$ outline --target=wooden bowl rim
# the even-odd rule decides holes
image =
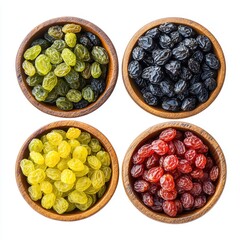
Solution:
[[[90,113],[98,109],[101,105],[105,103],[112,93],[115,87],[117,81],[118,75],[118,59],[116,50],[111,40],[105,32],[93,23],[84,19],[75,17],[65,16],[66,17],[61,17],[50,19],[38,25],[31,30],[26,36],[20,45],[16,56],[15,65],[16,73],[18,82],[21,89],[23,93],[30,103],[41,111],[48,114],[59,117],[70,118],[79,117]],[[67,23],[71,23],[80,24],[83,29],[90,31],[98,36],[100,39],[104,48],[107,50],[110,60],[108,66],[108,75],[106,81],[107,83],[106,88],[96,101],[90,104],[86,107],[81,109],[75,109],[68,111],[64,111],[59,109],[55,106],[51,106],[50,104],[39,102],[35,99],[31,93],[32,88],[27,85],[26,80],[26,75],[22,69],[23,55],[25,51],[30,45],[32,41],[38,37],[42,36],[42,32],[48,29],[48,27],[55,25],[62,25]]]
[[[122,165],[122,179],[125,191],[129,199],[136,208],[142,213],[150,218],[161,222],[168,223],[172,223],[176,224],[189,222],[194,220],[202,216],[212,208],[216,203],[219,199],[223,191],[225,185],[227,173],[227,169],[225,157],[221,148],[215,139],[206,131],[200,127],[196,125],[187,122],[177,121],[170,121],[168,122],[160,123],[152,126],[144,131],[138,136],[136,137],[130,145],[125,155]],[[169,128],[170,127],[176,128],[180,130],[189,130],[193,132],[202,139],[206,144],[206,141],[208,145],[212,154],[220,169],[220,174],[219,178],[214,195],[209,198],[205,206],[199,209],[191,211],[187,213],[182,214],[176,217],[170,217],[163,213],[158,213],[151,210],[143,204],[141,200],[137,197],[137,193],[133,190],[131,181],[133,180],[130,174],[131,157],[138,147],[147,141],[146,140],[158,135],[163,129]],[[209,146],[210,142],[211,146]]]
[[[62,121],[53,122],[46,125],[40,128],[31,134],[26,140],[22,146],[18,154],[15,166],[15,176],[17,185],[20,192],[23,197],[28,204],[36,211],[46,217],[57,220],[66,221],[74,221],[83,219],[91,216],[96,213],[100,210],[109,202],[113,195],[117,187],[119,176],[119,167],[118,158],[114,149],[110,142],[104,134],[94,127],[88,124],[82,122],[70,120],[60,120]],[[31,199],[25,186],[27,181],[25,176],[22,173],[20,166],[20,161],[23,159],[28,148],[28,145],[33,138],[38,137],[54,129],[66,129],[70,127],[76,127],[84,131],[89,132],[92,136],[97,138],[100,142],[106,151],[110,154],[111,160],[112,175],[107,190],[101,199],[98,200],[97,203],[87,210],[85,211],[75,211],[72,213],[65,213],[61,215],[57,213],[53,210],[49,210],[45,209],[40,205],[40,201],[35,202]]]
[[[136,104],[146,111],[156,116],[165,118],[174,119],[186,118],[197,114],[201,112],[209,106],[216,98],[220,92],[223,86],[225,78],[226,72],[226,64],[224,54],[222,49],[218,41],[210,31],[200,24],[196,22],[189,19],[177,17],[168,17],[155,20],[145,25],[136,32],[131,39],[128,44],[125,50],[122,62],[122,71],[123,81],[126,89],[131,98],[135,101]],[[191,27],[198,33],[206,35],[211,41],[213,46],[214,52],[219,59],[220,63],[220,68],[218,71],[217,81],[218,83],[216,89],[211,93],[209,98],[206,102],[201,104],[197,107],[191,111],[187,111],[171,112],[152,106],[147,105],[144,100],[139,91],[130,78],[128,74],[128,64],[131,57],[131,52],[133,48],[136,44],[138,38],[141,36],[148,30],[166,22],[170,22],[178,24],[183,24]]]

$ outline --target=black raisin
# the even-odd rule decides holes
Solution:
[[[198,46],[197,41],[193,38],[186,38],[183,40],[183,44],[187,47],[192,50],[195,50]]]
[[[142,47],[137,46],[133,49],[132,54],[133,59],[139,61],[143,59],[145,55],[145,52]]]
[[[160,83],[160,82],[164,76],[164,74],[161,68],[162,67],[156,66],[152,66],[148,67],[144,69],[143,70],[142,74],[142,78],[149,80],[151,83],[156,84]]]
[[[185,80],[181,79],[175,83],[174,88],[174,92],[177,94],[183,93],[187,88],[187,84]]]
[[[159,41],[159,45],[163,48],[169,48],[173,47],[174,43],[173,43],[171,38],[166,34],[162,34],[161,36],[160,34]]]
[[[166,63],[171,57],[172,53],[170,49],[155,49],[157,50],[153,50],[152,55],[154,62],[154,63],[158,65],[162,65],[166,64]]]
[[[133,78],[133,79],[138,77],[140,76],[142,72],[142,68],[139,62],[135,60],[133,61],[131,61],[128,66],[128,72],[131,78]]]
[[[174,77],[178,76],[181,72],[181,65],[180,61],[170,61],[169,63],[165,65],[166,73],[168,73],[170,77]]]
[[[214,53],[208,53],[205,57],[205,61],[206,63],[211,69],[218,70],[220,66],[219,60],[218,59]]]
[[[74,108],[79,109],[81,109],[86,107],[90,104],[89,103],[87,100],[83,99],[82,98],[79,102],[75,103],[73,103],[74,107]]]
[[[144,49],[148,51],[152,50],[154,47],[154,42],[152,38],[148,36],[141,36],[138,40],[138,45]]]
[[[191,27],[183,25],[179,25],[178,28],[179,33],[184,37],[186,38],[194,35],[194,31]]]
[[[184,44],[180,43],[177,47],[172,50],[173,57],[178,60],[183,60],[189,57],[189,50]]]
[[[158,98],[151,93],[152,92],[145,92],[143,95],[143,97],[145,101],[148,105],[154,106],[158,105]]]
[[[192,97],[190,98],[185,98],[182,103],[181,108],[183,111],[190,111],[196,108],[196,104],[197,102],[196,98]]]
[[[167,23],[164,23],[159,26],[159,30],[164,33],[168,33],[167,34],[172,32],[176,30],[177,30],[177,25],[173,23],[165,22]]]
[[[210,91],[212,91],[217,87],[217,83],[215,79],[210,77],[211,78],[207,78],[204,82],[205,87]]]
[[[200,69],[200,63],[192,58],[191,57],[188,61],[188,66],[190,70],[194,73],[199,73]]]
[[[171,99],[167,99],[162,102],[162,108],[165,110],[175,112],[180,110],[180,101],[178,99],[174,98],[169,98]]]
[[[211,50],[212,48],[212,44],[210,40],[207,36],[202,35],[198,35],[196,39],[197,42],[199,47],[201,47],[199,48],[203,50],[201,51],[207,52]]]
[[[145,33],[145,36],[150,36],[152,38],[158,38],[160,35],[160,33],[157,27],[156,27],[154,28],[153,28],[149,30]]]

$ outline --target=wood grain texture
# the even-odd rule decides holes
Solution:
[[[46,217],[57,220],[66,221],[73,221],[83,219],[91,216],[96,213],[104,207],[109,201],[113,195],[116,189],[118,183],[119,175],[119,165],[117,156],[115,151],[113,147],[105,135],[95,128],[85,123],[71,120],[65,120],[51,123],[39,129],[29,136],[21,148],[17,157],[15,168],[15,175],[18,188],[23,197],[30,206],[36,211]],[[27,182],[26,178],[22,173],[20,166],[20,161],[25,158],[28,158],[29,152],[28,145],[33,138],[40,137],[45,134],[54,129],[61,129],[66,130],[70,127],[76,127],[84,131],[88,132],[94,137],[98,139],[101,143],[103,147],[110,155],[111,161],[112,175],[107,190],[104,195],[94,206],[89,209],[85,211],[81,212],[77,210],[69,213],[65,213],[61,215],[58,214],[54,211],[45,209],[41,206],[40,201],[34,202],[30,197],[28,193],[28,189],[29,185]]]
[[[147,216],[155,220],[168,223],[183,223],[191,221],[196,219],[200,217],[210,210],[219,199],[225,186],[226,178],[227,171],[225,158],[220,146],[214,138],[207,132],[201,128],[195,125],[186,122],[174,121],[168,121],[170,122],[161,123],[153,126],[149,128],[143,132],[132,142],[127,151],[124,158],[122,165],[122,179],[125,191],[128,197],[135,207],[141,212]],[[146,207],[138,197],[136,193],[133,189],[133,178],[131,177],[130,170],[132,165],[131,160],[132,156],[141,145],[150,139],[158,136],[160,132],[168,127],[172,127],[176,129],[184,131],[189,130],[201,138],[205,144],[209,147],[209,150],[220,170],[220,174],[214,195],[210,198],[205,206],[199,209],[191,211],[187,213],[182,214],[174,218],[170,217],[163,213],[157,213],[153,211]]]
[[[94,24],[86,20],[80,18],[72,17],[61,17],[55,18],[42,23],[34,28],[25,38],[22,42],[17,52],[15,65],[18,82],[23,93],[33,106],[46,113],[52,115],[60,117],[68,118],[72,118],[82,116],[90,113],[94,111],[100,107],[109,97],[112,93],[115,87],[117,81],[118,73],[118,59],[116,51],[114,46],[110,39],[103,30]],[[64,111],[59,109],[55,106],[52,106],[48,104],[37,101],[31,93],[31,87],[27,86],[26,79],[27,77],[22,68],[23,55],[27,48],[31,45],[32,41],[42,36],[47,31],[50,26],[57,25],[63,25],[67,23],[71,23],[80,24],[83,30],[89,31],[93,33],[99,37],[101,41],[103,46],[106,50],[108,52],[109,58],[108,72],[106,80],[106,89],[99,97],[96,101],[85,108],[81,109],[74,109],[70,111]]]
[[[199,113],[208,107],[216,98],[220,92],[224,83],[226,71],[226,67],[225,58],[221,47],[217,40],[210,31],[198,23],[191,20],[182,18],[171,17],[169,18],[164,18],[156,20],[147,24],[137,31],[131,39],[128,44],[125,50],[122,62],[122,73],[124,84],[129,94],[132,98],[141,108],[150,113],[157,116],[170,119],[177,119],[184,118],[195,115]],[[132,50],[136,44],[139,37],[143,35],[146,31],[166,22],[172,22],[178,24],[183,24],[192,27],[198,34],[202,34],[207,36],[211,41],[213,45],[213,49],[220,62],[220,68],[218,71],[217,82],[217,86],[215,90],[211,93],[209,98],[207,102],[201,104],[192,111],[169,112],[157,107],[147,105],[144,100],[140,92],[128,74],[128,64],[131,58],[131,54]]]

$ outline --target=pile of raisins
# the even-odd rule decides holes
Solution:
[[[128,73],[130,77],[135,83],[139,89],[145,101],[148,105],[155,106],[171,112],[190,111],[208,100],[211,93],[217,86],[217,76],[220,63],[214,52],[211,40],[207,36],[197,33],[195,30],[188,26],[172,23],[164,23],[157,27],[152,28],[139,38],[135,47],[133,48],[130,61],[128,65]]]
[[[62,26],[56,25],[49,28],[42,37],[37,39],[32,42],[30,47],[24,52],[24,59],[22,66],[27,77],[26,82],[32,89],[32,93],[37,101],[43,102],[49,104],[55,105],[60,109],[66,111],[74,109],[81,109],[96,101],[106,88],[106,77],[108,69],[109,57],[107,51],[102,46],[100,39],[94,34],[88,31],[84,31],[81,26],[77,24],[70,23]]]
[[[172,217],[178,216],[179,214],[203,207],[211,196],[215,193],[216,184],[219,177],[219,168],[209,152],[208,148],[200,138],[190,131],[182,131],[171,128],[166,128],[161,132],[157,138],[151,140],[139,147],[132,157],[131,162],[130,174],[133,178],[133,188],[137,193],[144,204],[155,212],[164,213]]]
[[[85,211],[91,207],[103,196],[106,191],[109,180],[110,181],[112,172],[110,155],[102,146],[98,139],[94,138],[91,134],[74,127],[69,127],[66,131],[59,129],[55,129],[44,135],[40,138],[33,138],[28,145],[29,153],[29,157],[21,160],[20,165],[23,175],[25,175],[29,184],[28,193],[33,201],[40,201],[43,208],[48,209],[52,209],[59,214],[75,210]]]

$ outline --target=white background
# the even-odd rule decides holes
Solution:
[[[118,1],[92,0],[50,1],[43,0],[39,1],[25,0],[18,1],[9,0],[0,2],[0,122],[0,240],[12,239],[16,236],[20,239],[30,240],[55,239],[113,239],[165,239],[215,239],[229,237],[229,233],[239,239],[239,225],[235,217],[240,215],[239,201],[240,195],[239,122],[238,116],[240,89],[240,52],[239,43],[240,39],[239,22],[240,18],[237,1],[181,0],[162,1],[158,0]],[[121,70],[123,54],[128,42],[135,32],[144,25],[152,21],[164,17],[182,17],[191,19],[201,24],[213,33],[221,45],[225,55],[227,67],[225,83],[220,94],[210,107],[200,114],[181,120],[196,124],[205,129],[217,140],[225,154],[227,165],[227,180],[223,194],[212,210],[197,220],[188,223],[177,225],[158,222],[147,217],[138,211],[129,200],[123,188],[121,173],[123,159],[129,145],[143,130],[155,124],[170,120],[154,116],[141,109],[129,96],[123,84]],[[32,210],[22,197],[17,187],[15,179],[15,163],[18,152],[25,139],[34,131],[47,123],[63,119],[45,114],[32,106],[22,93],[18,84],[15,72],[15,58],[19,45],[28,32],[37,25],[46,20],[61,16],[74,16],[88,20],[96,24],[110,37],[117,51],[119,62],[119,73],[117,85],[109,99],[101,108],[90,114],[75,119],[93,125],[106,135],[113,145],[118,155],[120,171],[118,186],[114,195],[110,201],[101,211],[89,218],[83,220],[71,222],[63,222],[49,219]]]

